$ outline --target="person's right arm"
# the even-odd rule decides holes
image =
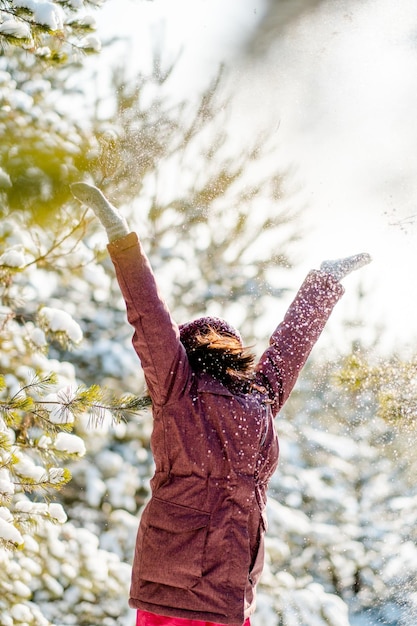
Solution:
[[[141,361],[150,395],[155,403],[164,404],[175,394],[179,394],[186,383],[190,374],[190,369],[185,351],[180,341],[178,327],[172,319],[169,311],[159,292],[153,272],[136,234],[131,233],[125,237],[109,243],[108,247],[115,269],[118,282],[126,304],[128,321],[134,329],[133,345]]]
[[[71,187],[74,196],[93,210],[105,228],[109,238],[108,249],[114,265],[118,282],[126,304],[128,320],[134,329],[133,345],[141,361],[150,395],[155,404],[164,404],[175,394],[180,394],[188,380],[191,372],[185,350],[180,340],[178,327],[172,319],[168,309],[159,292],[151,266],[135,233],[130,233],[126,222],[116,208],[112,206],[99,189],[85,183],[75,183]]]

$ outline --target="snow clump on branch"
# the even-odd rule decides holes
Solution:
[[[38,24],[46,26],[53,31],[62,30],[64,25],[65,14],[60,6],[58,6],[52,2],[35,0],[14,0],[14,5],[18,8],[23,8],[32,12],[34,21]]]
[[[12,523],[12,517],[9,512],[5,507],[0,507],[0,539],[14,544],[20,547],[24,543],[22,535]]]
[[[76,454],[82,456],[85,454],[86,450],[84,442],[81,438],[76,435],[71,434],[63,432],[59,432],[57,436],[54,443],[54,449],[65,452],[69,454]]]
[[[82,342],[83,334],[81,329],[77,322],[66,312],[52,307],[43,307],[39,312],[39,319],[41,323],[45,325],[46,329],[54,333],[63,333],[67,336],[69,340],[75,344]]]
[[[0,266],[3,266],[13,268],[22,268],[26,265],[26,261],[22,246],[21,245],[17,245],[5,251],[0,257]]]
[[[26,24],[15,19],[6,17],[0,25],[0,33],[19,39],[30,39],[31,35],[30,27]]]

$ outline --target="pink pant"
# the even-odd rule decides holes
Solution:
[[[162,616],[140,610],[137,610],[137,617],[136,626],[225,626],[223,625],[211,622],[196,620],[191,620],[174,617],[170,617]],[[244,622],[243,626],[250,626],[250,621],[249,618]]]

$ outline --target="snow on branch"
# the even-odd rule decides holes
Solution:
[[[96,27],[94,16],[80,12],[89,7],[98,8],[106,0],[4,0],[0,3],[0,40],[36,53],[44,57],[48,57],[54,60],[61,60],[66,57],[68,53],[57,54],[52,52],[48,44],[52,44],[58,49],[63,48],[63,44],[68,44],[73,50],[77,49],[86,52],[99,52],[101,45],[97,36],[93,34]]]
[[[119,397],[113,396],[96,385],[89,387],[80,386],[75,388],[68,385],[58,388],[59,378],[53,373],[42,375],[28,369],[26,375],[27,382],[13,389],[11,393],[8,385],[10,377],[0,376],[0,544],[9,548],[21,546],[21,533],[41,515],[44,519],[60,523],[66,519],[58,505],[39,503],[35,504],[30,500],[22,499],[23,494],[37,493],[46,499],[49,490],[59,490],[71,480],[71,472],[60,464],[64,460],[76,460],[86,455],[86,446],[83,438],[76,432],[78,419],[88,416],[90,425],[99,426],[108,415],[115,423],[147,409],[150,403],[149,397],[140,398],[129,394]]]

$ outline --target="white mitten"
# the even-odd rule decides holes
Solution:
[[[121,216],[117,209],[112,205],[98,188],[83,182],[78,182],[70,185],[71,192],[78,200],[92,209],[106,230],[110,242],[125,236],[130,232],[125,218]]]
[[[371,256],[366,253],[362,253],[341,259],[331,260],[324,261],[320,266],[320,270],[333,276],[338,282],[351,272],[364,266],[371,262]]]

